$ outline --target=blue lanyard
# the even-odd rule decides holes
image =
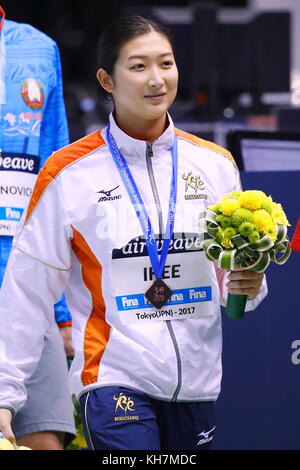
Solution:
[[[157,246],[150,220],[145,206],[139,192],[130,170],[125,159],[119,150],[113,137],[110,131],[110,125],[108,125],[106,133],[107,141],[111,154],[132,202],[143,232],[152,266],[156,278],[161,278],[163,273],[170,244],[173,235],[174,229],[177,194],[177,172],[178,164],[177,137],[174,133],[174,142],[172,148],[172,176],[167,224],[160,258],[159,258]]]

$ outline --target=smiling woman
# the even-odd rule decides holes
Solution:
[[[99,45],[98,61],[99,69],[97,73],[97,77],[104,91],[105,95],[109,94],[113,95],[115,119],[120,128],[130,136],[138,139],[152,141],[163,133],[168,124],[166,112],[176,97],[178,80],[178,74],[171,39],[167,32],[154,22],[136,16],[128,23],[126,36],[125,19],[114,22],[114,31],[108,30],[106,34],[110,37],[110,41],[103,35]],[[111,37],[116,41],[111,48],[107,49],[107,44],[112,42]],[[121,23],[123,28],[119,27]]]
[[[229,274],[216,268],[205,256],[199,245],[198,214],[226,194],[241,189],[238,170],[230,153],[222,148],[175,128],[168,110],[176,95],[178,75],[172,44],[168,35],[158,24],[140,17],[133,16],[118,19],[103,31],[99,44],[97,77],[104,94],[112,97],[114,106],[107,126],[54,153],[39,174],[24,224],[19,230],[0,297],[0,310],[3,320],[0,336],[15,323],[14,342],[21,345],[5,364],[7,380],[0,384],[4,403],[20,406],[21,383],[33,370],[38,360],[38,348],[51,315],[53,302],[64,290],[73,319],[73,346],[76,354],[70,371],[71,390],[79,398],[86,440],[90,449],[101,450],[115,449],[122,450],[154,449],[175,450],[201,450],[210,448],[215,428],[215,403],[220,391],[222,342],[220,300],[224,305],[229,289],[237,288],[247,295],[258,294],[247,301],[246,310],[253,310],[266,295],[265,281],[255,272],[249,280],[242,270]],[[0,428],[9,419],[0,408]]]

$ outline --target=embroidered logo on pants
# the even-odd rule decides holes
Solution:
[[[119,396],[114,395],[112,399],[116,402],[115,409],[115,413],[116,415],[118,411],[122,410],[124,412],[124,416],[122,412],[122,416],[114,416],[114,420],[117,421],[130,421],[139,420],[139,416],[131,414],[131,413],[135,411],[134,405],[135,405],[133,400],[128,396],[124,395],[125,394],[121,392],[120,391]],[[129,412],[129,414],[126,413]]]
[[[206,443],[211,441],[213,439],[213,435],[210,436],[210,435],[215,429],[215,425],[211,430],[207,431],[208,432],[203,431],[196,436],[201,438],[197,444],[197,446],[202,445]]]

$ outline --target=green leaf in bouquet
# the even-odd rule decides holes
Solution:
[[[283,242],[280,244],[285,246],[285,248],[281,250],[278,250],[275,247],[275,249],[271,251],[270,255],[272,262],[273,260],[276,264],[281,265],[285,263],[289,257],[291,253],[291,250],[289,242]]]
[[[202,247],[205,253],[205,254],[209,260],[214,261],[217,259],[218,259],[219,255],[222,251],[223,250],[222,246],[210,239],[211,240],[206,240],[203,242],[202,243]]]
[[[235,256],[237,252],[236,248],[232,250],[225,250],[220,253],[218,261],[218,266],[219,264],[220,269],[228,270],[232,270],[234,269],[235,261]]]
[[[249,241],[247,241],[247,239],[243,237],[239,234],[238,234],[231,238],[231,240],[237,249],[242,249],[248,246],[249,245]]]
[[[287,226],[283,225],[277,225],[277,234],[276,243],[280,242],[280,241],[285,239],[287,235]]]
[[[266,251],[273,247],[274,245],[274,243],[267,234],[261,238],[261,239],[254,243],[249,246],[252,248],[260,252],[262,251]]]
[[[264,272],[270,264],[271,258],[268,252],[261,252],[257,261],[248,268],[260,273]]]

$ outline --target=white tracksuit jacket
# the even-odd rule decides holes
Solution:
[[[15,238],[0,297],[0,406],[18,410],[26,398],[24,382],[37,365],[43,346],[43,333],[53,318],[53,305],[64,291],[73,320],[73,341],[75,356],[70,373],[71,391],[78,396],[88,390],[100,386],[119,385],[143,391],[153,397],[165,400],[189,401],[216,400],[220,391],[222,345],[220,304],[226,301],[225,272],[217,270],[200,249],[197,234],[197,219],[200,212],[225,194],[240,189],[239,175],[230,153],[218,146],[176,129],[171,121],[166,131],[150,146],[123,133],[110,115],[111,132],[120,150],[126,159],[148,212],[155,234],[164,233],[168,211],[172,166],[170,149],[176,132],[178,140],[178,188],[174,235],[168,254],[163,278],[173,292],[170,302],[158,311],[145,300],[144,293],[153,283],[153,275],[141,228],[134,209],[105,141],[105,129],[94,133],[54,153],[41,171],[26,215]],[[247,303],[247,310],[253,310],[267,293],[265,281],[260,294]]]

